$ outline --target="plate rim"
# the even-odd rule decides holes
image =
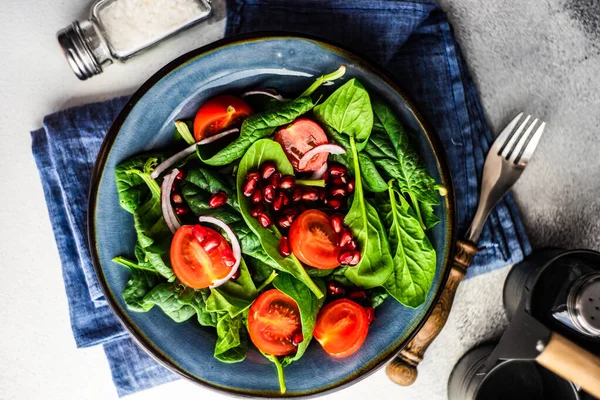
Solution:
[[[87,234],[88,245],[92,262],[100,287],[111,310],[136,344],[162,366],[196,384],[211,390],[244,398],[268,397],[291,398],[311,398],[334,392],[348,387],[366,378],[381,368],[407,346],[423,327],[433,311],[442,293],[451,271],[451,265],[456,243],[456,201],[453,182],[446,153],[441,141],[436,132],[429,126],[416,107],[384,69],[364,56],[338,43],[318,36],[280,31],[261,31],[226,37],[188,52],[167,63],[143,83],[131,96],[112,123],[103,140],[93,168],[88,195]],[[390,351],[373,359],[349,376],[323,388],[310,390],[304,393],[275,395],[270,391],[263,392],[226,387],[195,377],[173,363],[158,347],[151,343],[139,328],[120,310],[108,284],[100,261],[95,234],[96,230],[95,218],[97,205],[98,188],[111,150],[123,124],[139,100],[156,84],[167,75],[197,57],[228,46],[274,39],[292,39],[309,41],[344,55],[375,75],[393,90],[407,105],[431,145],[442,182],[448,191],[444,199],[446,206],[446,230],[445,235],[446,251],[443,264],[444,270],[440,279],[440,285],[423,317],[406,337],[406,340]]]

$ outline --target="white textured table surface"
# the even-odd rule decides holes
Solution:
[[[3,39],[0,45],[0,133],[2,142],[0,149],[0,248],[2,280],[0,296],[0,399],[104,399],[117,398],[102,348],[76,349],[71,333],[59,261],[37,171],[31,154],[29,131],[39,127],[44,115],[66,107],[130,93],[164,64],[179,55],[221,37],[223,33],[223,9],[219,10],[210,25],[205,24],[124,66],[114,64],[104,74],[82,83],[71,73],[55,41],[55,32],[75,19],[86,17],[88,1],[42,0],[3,0],[0,15],[0,31]],[[598,19],[585,10],[598,12],[598,0],[590,0],[577,3],[560,0],[546,2],[509,0],[480,7],[478,0],[444,1],[443,5],[448,11],[481,93],[484,105],[492,126],[497,129],[516,111],[523,108],[546,117],[551,124],[534,160],[517,188],[517,197],[535,245],[564,244],[599,248],[598,197],[600,163],[598,134],[600,119],[598,67],[599,63]],[[401,388],[389,383],[382,370],[350,388],[325,397],[329,399],[445,399],[446,382],[453,364],[468,348],[498,335],[505,323],[501,303],[501,288],[507,269],[467,281],[461,285],[448,325],[430,349],[420,369],[420,378],[412,388]],[[134,395],[130,399],[199,398],[226,398],[184,381],[179,381]]]

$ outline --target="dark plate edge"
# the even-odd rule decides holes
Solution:
[[[452,180],[445,151],[437,134],[430,129],[414,105],[398,87],[385,71],[374,63],[341,45],[316,36],[274,31],[266,31],[233,36],[219,40],[180,56],[167,64],[143,83],[140,87],[130,98],[110,127],[103,141],[92,172],[88,204],[87,225],[88,243],[94,269],[107,302],[119,321],[131,335],[135,342],[154,359],[166,368],[203,387],[220,392],[224,391],[239,397],[280,397],[311,398],[342,389],[360,381],[378,370],[405,347],[415,337],[431,314],[441,294],[450,273],[452,256],[455,250],[456,236],[456,199]],[[242,391],[217,385],[197,378],[182,370],[148,340],[137,327],[129,322],[127,316],[121,312],[106,282],[100,262],[94,233],[95,225],[96,197],[100,181],[109,153],[123,123],[136,103],[158,82],[169,73],[193,58],[223,46],[262,39],[293,38],[313,41],[321,45],[339,50],[355,60],[364,68],[376,74],[406,102],[434,150],[443,183],[448,192],[444,199],[448,211],[446,215],[447,230],[446,241],[448,251],[445,255],[445,270],[433,301],[423,318],[408,336],[404,344],[374,360],[368,365],[356,371],[354,376],[318,391],[292,395],[282,395],[271,392]]]

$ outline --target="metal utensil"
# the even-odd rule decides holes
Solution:
[[[530,122],[532,118],[530,114],[522,120],[523,113],[519,113],[504,129],[494,142],[486,158],[484,166],[481,190],[478,208],[464,240],[457,241],[451,271],[443,291],[433,311],[421,329],[406,347],[388,364],[386,371],[389,378],[394,382],[403,386],[410,386],[417,379],[417,366],[422,360],[425,351],[437,336],[445,324],[449,314],[458,285],[463,278],[477,250],[476,244],[489,214],[496,204],[508,191],[521,175],[531,158],[541,138],[546,124],[537,118]]]
[[[495,349],[487,360],[481,373],[485,374],[493,368],[499,360],[535,360],[541,365],[558,375],[578,385],[595,397],[600,398],[600,359],[561,335],[553,332],[532,316],[528,311],[523,300],[512,320]]]

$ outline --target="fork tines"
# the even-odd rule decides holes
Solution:
[[[530,123],[531,115],[527,115],[521,124],[515,129],[524,114],[520,113],[513,119],[501,133],[495,141],[491,150],[497,152],[497,154],[506,160],[515,164],[524,165],[528,163],[542,136],[546,123],[536,118]],[[537,124],[537,130],[533,131]]]

